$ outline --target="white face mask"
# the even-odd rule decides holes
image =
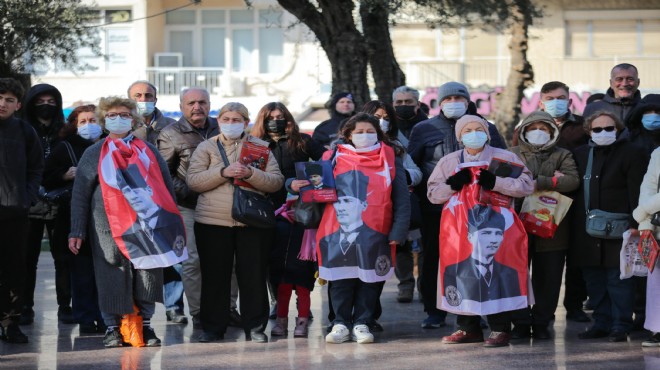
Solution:
[[[119,115],[112,119],[105,117],[105,127],[109,132],[113,134],[120,135],[124,134],[130,131],[132,127],[132,122],[133,122],[132,118],[121,118]]]
[[[487,143],[488,137],[486,133],[482,131],[472,131],[461,136],[461,141],[466,148],[474,149],[478,149],[482,148]]]
[[[140,115],[144,116],[148,116],[152,114],[154,112],[155,108],[155,102],[137,102],[137,110]]]
[[[616,141],[616,130],[609,132],[603,130],[599,133],[592,132],[591,137],[592,141],[596,144],[600,146],[605,146],[610,145]]]
[[[448,102],[443,105],[442,110],[445,117],[450,118],[459,118],[465,115],[467,108],[467,104],[463,102]]]
[[[550,141],[551,135],[546,132],[542,130],[538,129],[534,129],[525,133],[525,137],[527,141],[531,144],[540,146],[544,145]]]
[[[78,127],[77,131],[78,135],[85,139],[93,141],[99,138],[102,132],[101,128],[98,124],[94,123],[89,123]]]
[[[386,133],[387,133],[389,129],[390,123],[389,121],[381,118],[379,121],[380,126],[383,132]]]
[[[360,133],[358,134],[354,134],[350,137],[353,144],[356,149],[369,147],[375,145],[377,142],[377,133]]]
[[[220,131],[226,138],[234,140],[240,138],[243,133],[245,129],[245,125],[242,123],[221,123],[220,126]]]

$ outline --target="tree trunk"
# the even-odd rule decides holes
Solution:
[[[362,22],[363,32],[368,49],[369,61],[375,84],[375,91],[379,99],[384,102],[390,104],[392,103],[392,91],[396,88],[405,84],[405,76],[394,56],[389,30],[389,12],[387,8],[387,4],[382,2],[366,2],[362,1],[360,7],[360,14]]]
[[[369,89],[367,82],[367,69],[368,57],[365,39],[356,27],[353,17],[354,4],[353,0],[317,0],[320,11],[310,2],[306,0],[277,0],[280,5],[312,30],[323,48],[331,65],[332,73],[332,94],[345,91],[353,94],[356,109],[360,109],[362,105],[370,99]]]
[[[513,22],[511,28],[511,39],[509,46],[511,57],[511,67],[506,86],[503,91],[498,100],[496,116],[495,120],[498,129],[507,142],[510,143],[512,138],[515,125],[518,123],[521,111],[521,101],[523,97],[523,90],[533,83],[533,70],[531,65],[527,59],[528,41],[528,28],[532,21],[532,17],[524,12],[528,5],[528,0],[513,0],[512,9]]]

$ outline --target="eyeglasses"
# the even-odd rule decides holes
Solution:
[[[591,129],[592,132],[597,133],[601,133],[604,129],[604,131],[609,132],[615,131],[616,127],[614,126],[608,126],[604,127],[596,127]]]
[[[116,119],[117,117],[118,116],[124,119],[127,119],[132,118],[132,114],[127,112],[117,113],[112,112],[106,114],[105,117],[112,120]]]

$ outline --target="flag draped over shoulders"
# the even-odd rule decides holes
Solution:
[[[134,137],[128,140],[112,139],[108,137],[102,145],[98,171],[103,200],[113,238],[122,254],[130,260],[136,269],[147,269],[171,266],[188,258],[184,223],[175,202],[164,182],[157,158],[150,148],[140,139]]]
[[[389,245],[388,236],[393,223],[392,184],[395,174],[395,154],[392,148],[383,144],[377,144],[370,148],[356,149],[352,146],[343,144],[338,146],[334,159],[335,163],[333,172],[338,200],[326,206],[316,237],[317,252],[320,277],[330,281],[353,278],[358,278],[365,282],[375,282],[387,280],[394,272],[394,258],[393,247]]]

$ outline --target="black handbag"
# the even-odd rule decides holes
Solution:
[[[303,225],[307,229],[316,229],[319,227],[324,211],[326,203],[304,202],[299,198],[296,202],[294,208],[294,217],[295,221]]]
[[[273,204],[268,198],[257,192],[246,190],[238,186],[233,185],[233,178],[232,185],[234,189],[232,211],[232,217],[233,219],[246,225],[258,228],[272,228],[276,226],[275,208]],[[226,166],[229,166],[229,161],[222,145],[219,140],[217,144],[221,155]]]
[[[60,205],[64,204],[69,203],[72,197],[73,185],[72,181],[65,186],[47,191],[40,195],[42,199],[51,204],[56,205]],[[72,165],[77,168],[78,162],[71,146],[67,141],[61,142],[64,144],[68,152]]]

